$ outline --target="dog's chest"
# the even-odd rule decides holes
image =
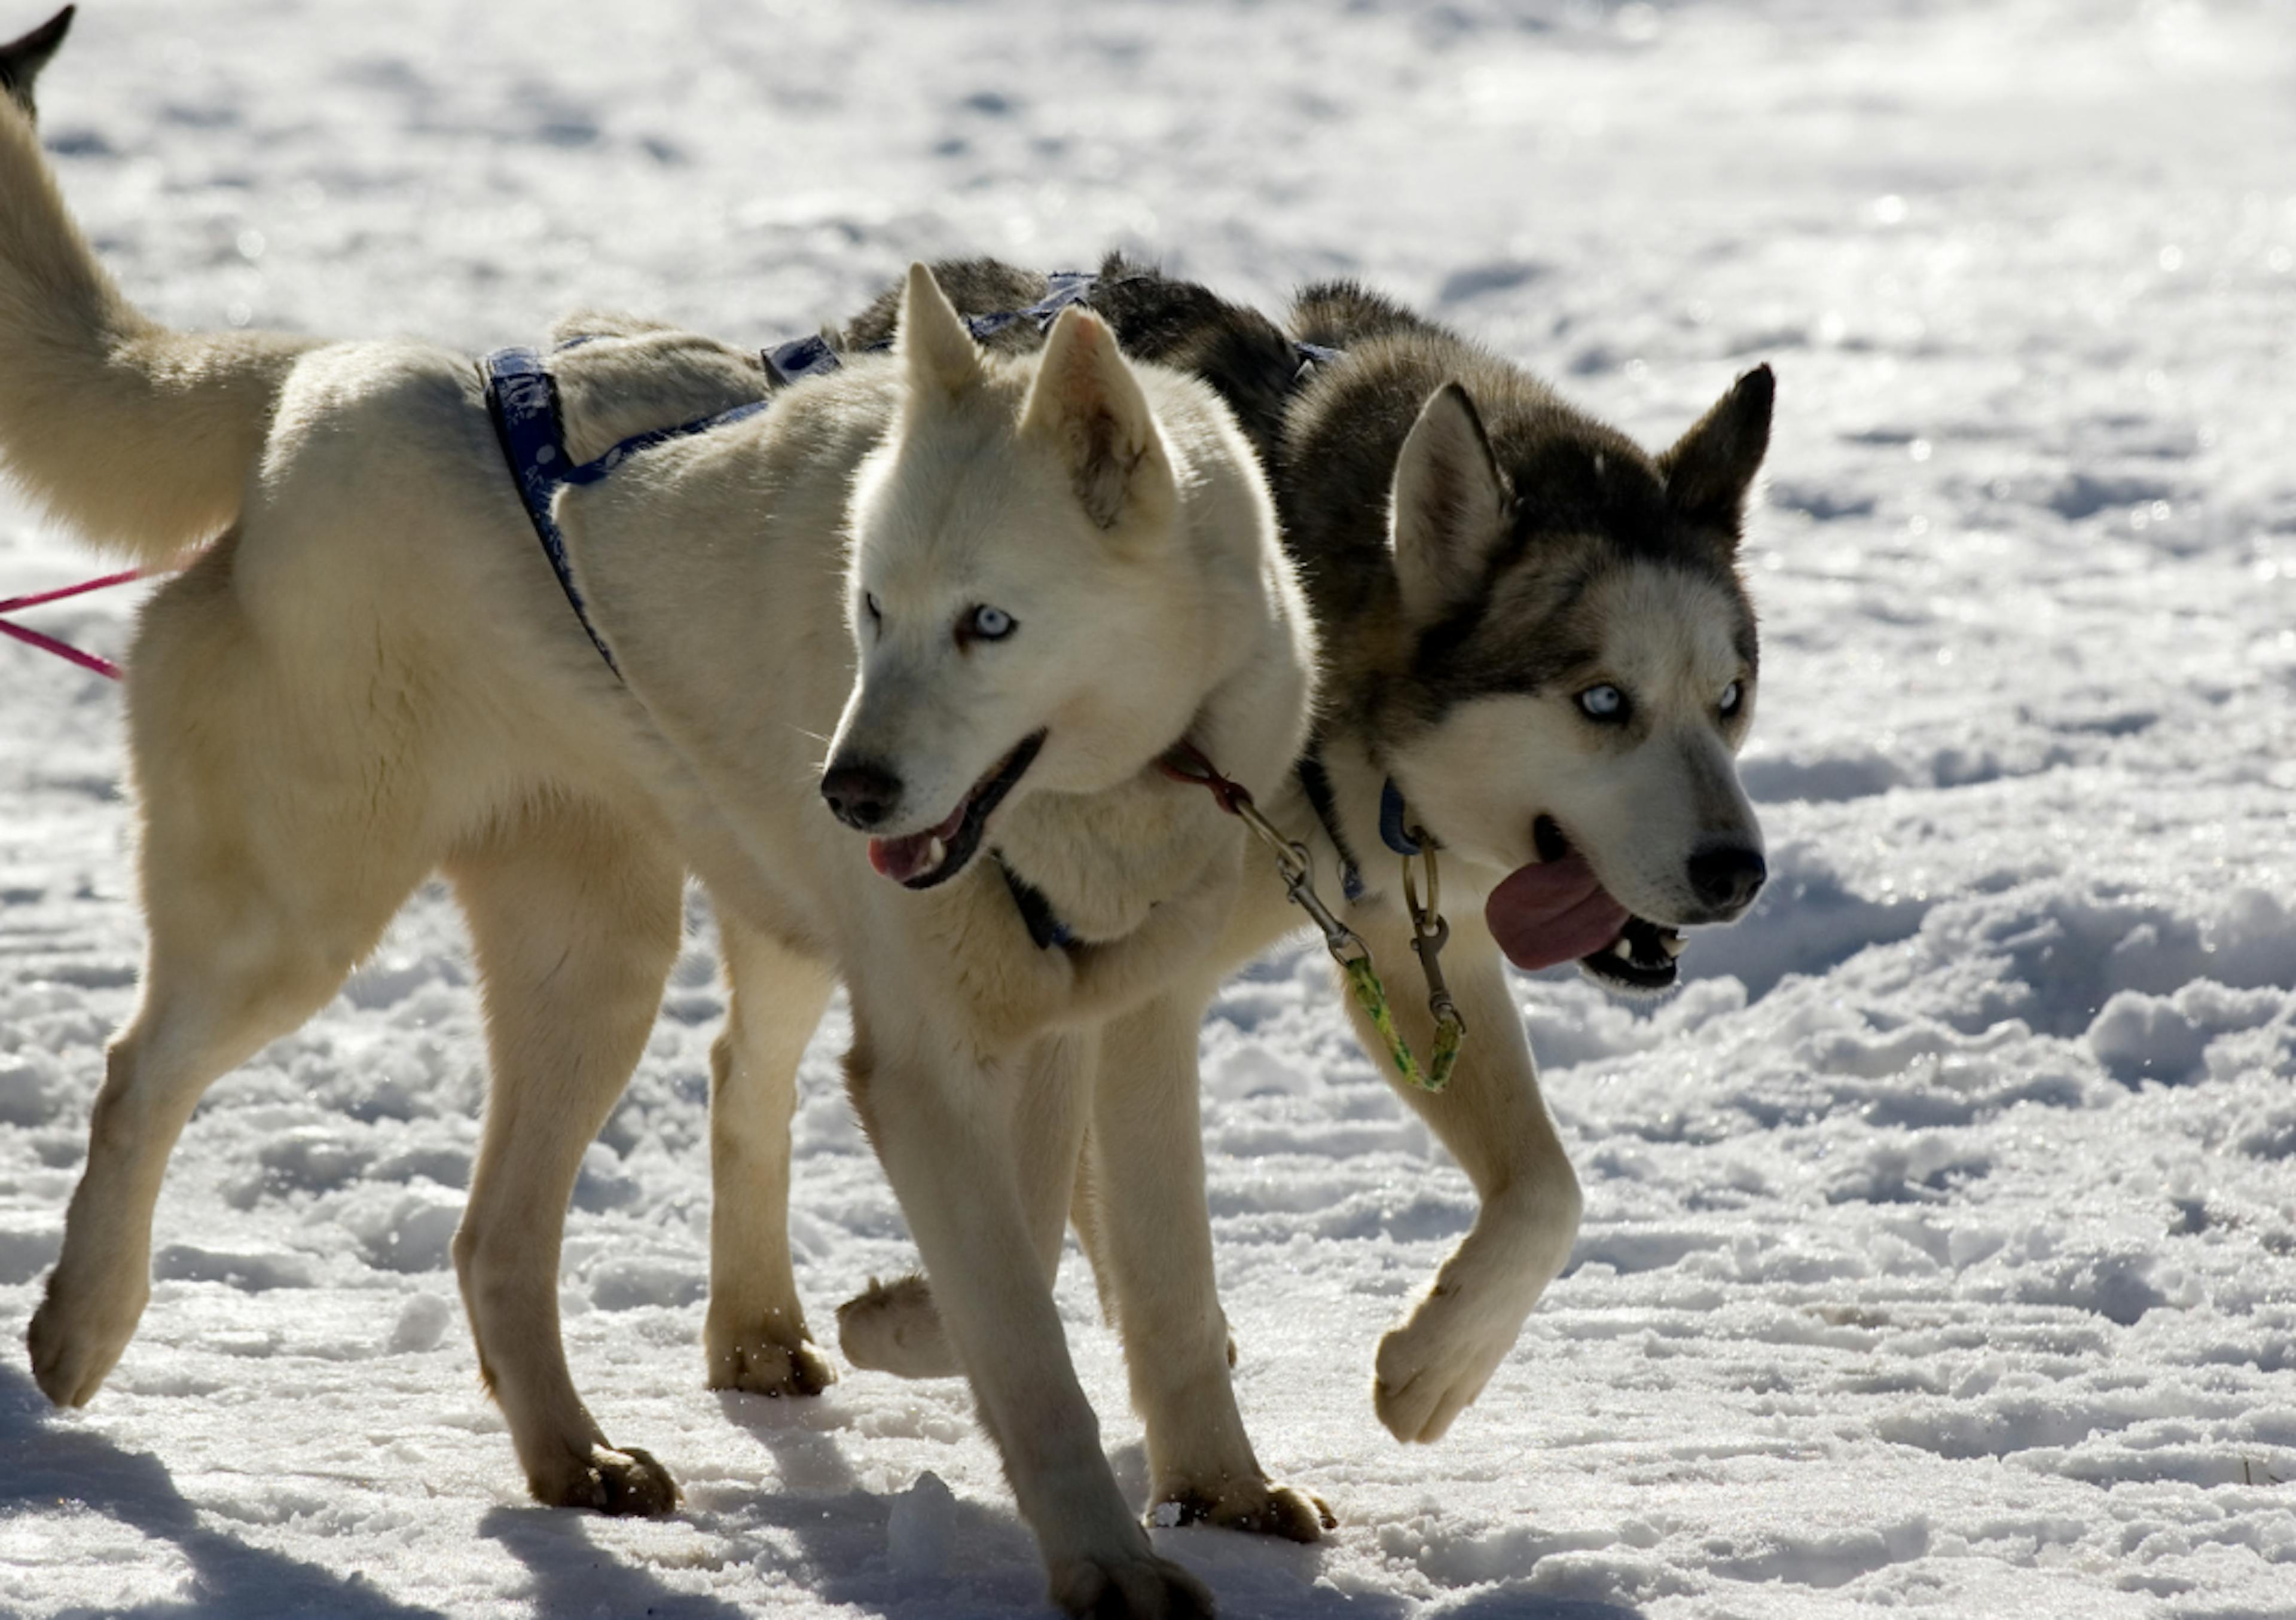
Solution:
[[[1041,795],[1013,807],[996,834],[996,849],[1014,875],[1041,894],[1056,919],[1076,940],[1096,943],[1119,939],[1140,927],[1160,897],[1184,891],[1208,863],[1220,856],[1237,834],[1234,823],[1221,816],[1207,796],[1158,779],[1091,796]]]

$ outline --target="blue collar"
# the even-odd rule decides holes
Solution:
[[[1403,797],[1392,779],[1383,779],[1379,822],[1381,839],[1391,850],[1406,858],[1419,855],[1422,846],[1410,837],[1406,826],[1406,807]]]
[[[1319,752],[1311,749],[1298,764],[1296,771],[1309,804],[1332,845],[1340,862],[1342,894],[1349,903],[1360,902],[1369,890],[1359,863],[1341,826],[1334,790]],[[1379,822],[1380,839],[1390,850],[1407,858],[1421,854],[1422,845],[1412,839],[1407,829],[1406,800],[1390,776],[1382,781]]]

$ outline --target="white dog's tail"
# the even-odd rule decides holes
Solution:
[[[151,564],[167,560],[224,531],[240,511],[249,476],[261,455],[278,394],[309,340],[251,333],[209,336],[170,331],[132,307],[98,262],[67,209],[31,124],[12,106],[0,101],[0,464],[33,499],[96,545]]]

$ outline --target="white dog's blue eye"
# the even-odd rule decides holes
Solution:
[[[1627,708],[1627,700],[1622,691],[1614,685],[1604,683],[1589,688],[1578,694],[1577,700],[1583,712],[1591,718],[1604,721],[1613,721],[1623,717]]]
[[[979,605],[971,610],[962,626],[963,638],[987,641],[999,641],[1010,635],[1015,627],[1015,622],[1008,613],[993,606]]]
[[[882,614],[877,601],[872,593],[865,593],[864,603],[867,618],[873,624],[882,622]]]
[[[1726,718],[1735,716],[1741,708],[1742,700],[1742,683],[1734,681],[1727,685],[1720,698],[1718,705],[1719,713]]]

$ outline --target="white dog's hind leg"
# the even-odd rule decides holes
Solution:
[[[131,1338],[148,1298],[152,1215],[171,1150],[201,1097],[214,1081],[272,1040],[290,1032],[328,999],[348,968],[296,953],[281,939],[275,952],[244,952],[245,937],[206,940],[194,946],[155,934],[144,1002],[131,1027],[113,1043],[93,1115],[87,1163],[69,1207],[62,1250],[27,1334],[35,1376],[44,1392],[59,1404],[82,1405],[94,1395]]]
[[[1296,1490],[1272,1485],[1253,1453],[1233,1392],[1228,1329],[1218,1298],[1204,1181],[1197,1073],[1200,995],[1168,997],[1110,1025],[1103,1034],[1087,1158],[1091,1251],[1105,1297],[1111,1300],[1120,1327],[1134,1403],[1146,1428],[1154,1501],[1177,1510],[1177,1518],[1312,1542],[1333,1522],[1321,1503]]]
[[[836,983],[830,967],[741,923],[720,906],[721,941],[730,994],[726,1026],[712,1047],[710,1287],[704,1335],[709,1387],[772,1395],[817,1394],[835,1379],[834,1371],[811,1340],[793,1275],[788,1233],[791,1120],[797,1102],[797,1066]]]
[[[1582,1208],[1578,1184],[1538,1090],[1536,1069],[1499,953],[1475,916],[1457,915],[1442,963],[1468,1032],[1447,1089],[1433,1094],[1405,1084],[1390,1068],[1383,1043],[1342,989],[1362,1041],[1386,1078],[1428,1123],[1469,1175],[1483,1202],[1474,1224],[1408,1318],[1383,1337],[1377,1355],[1374,1404],[1383,1424],[1401,1441],[1432,1442],[1476,1398],[1518,1338],[1524,1320],[1569,1258]],[[1352,918],[1387,970],[1386,988],[1396,1021],[1417,1053],[1431,1051],[1434,1031],[1406,924],[1392,906]]]
[[[628,1514],[668,1512],[678,1497],[668,1474],[645,1452],[611,1447],[574,1390],[559,1331],[559,1264],[566,1209],[582,1158],[643,1051],[679,940],[683,870],[662,853],[672,842],[657,830],[620,824],[601,811],[562,806],[515,816],[446,863],[469,921],[483,986],[492,1074],[481,1146],[454,1254],[484,1379],[503,1410],[533,1496],[544,1503]]]
[[[152,599],[131,659],[127,684],[142,835],[139,866],[150,941],[139,1011],[112,1046],[92,1119],[88,1159],[67,1214],[62,1250],[27,1335],[36,1379],[51,1399],[75,1406],[89,1400],[129,1341],[148,1297],[152,1214],[170,1151],[201,1095],[218,1076],[301,1023],[332,994],[428,868],[408,806],[373,787],[381,773],[353,771],[347,793],[330,798],[345,738],[304,728],[308,686],[280,691],[249,636],[233,594],[234,540],[226,540]]]
[[[1071,1612],[1122,1620],[1180,1620],[1213,1612],[1209,1591],[1189,1572],[1158,1556],[1124,1501],[1100,1444],[1097,1421],[1076,1377],[1054,1298],[1042,1276],[1019,1190],[1013,1152],[1010,1076],[955,1050],[951,1033],[910,1008],[862,1006],[869,986],[856,985],[856,1044],[847,1061],[850,1087],[922,1254],[946,1328],[969,1373],[980,1419],[999,1449],[1022,1516],[1035,1530],[1048,1573],[1050,1597]]]
[[[1041,1039],[1032,1047],[1022,1071],[1013,1120],[1014,1154],[1025,1216],[1048,1283],[1057,1276],[1087,1112],[1095,1047],[1089,1037],[1074,1033]],[[873,1279],[868,1289],[838,1307],[840,1347],[854,1365],[914,1379],[960,1376],[964,1369],[945,1331],[929,1285],[922,1274],[912,1273],[887,1284]]]

